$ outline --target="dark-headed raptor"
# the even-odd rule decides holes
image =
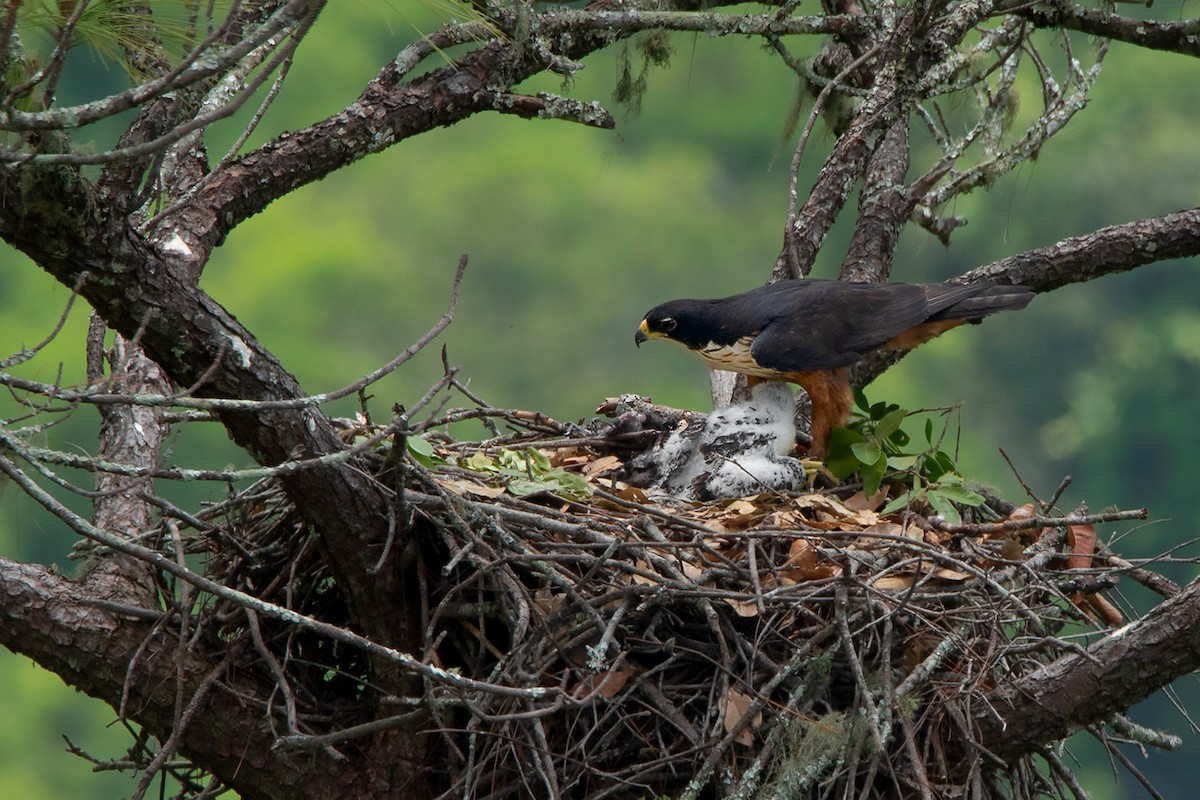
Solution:
[[[638,345],[649,339],[662,338],[680,343],[701,357],[711,368],[747,374],[751,384],[761,380],[786,380],[800,385],[811,398],[812,416],[810,457],[824,457],[832,428],[845,420],[853,404],[849,368],[865,356],[876,351],[907,351],[959,325],[978,322],[993,313],[1024,308],[1034,295],[1027,287],[984,282],[928,284],[875,284],[817,280],[788,280],[762,286],[744,293],[720,299],[680,299],[658,305],[646,314],[634,338]]]

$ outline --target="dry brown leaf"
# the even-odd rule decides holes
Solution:
[[[571,694],[575,699],[581,699],[589,696],[594,693],[605,699],[610,699],[620,692],[628,682],[634,671],[629,668],[619,668],[588,674],[572,687]]]
[[[868,535],[874,533],[890,537],[900,537],[905,534],[905,530],[899,523],[883,521],[878,521],[863,529],[862,536],[856,539],[855,543],[858,547],[869,546],[875,544],[885,547],[895,544],[887,539],[876,539]]]
[[[951,542],[953,535],[947,532],[937,531],[923,531],[923,541],[929,544],[937,546],[944,546]]]
[[[728,563],[727,558],[720,555],[717,551],[727,547],[732,547],[735,543],[731,537],[720,539],[710,539],[705,543],[710,545],[696,551],[691,555],[703,560],[705,568],[716,565],[724,565]]]
[[[1025,504],[1013,509],[1005,520],[1008,521],[1022,521],[1032,519],[1037,516],[1037,511],[1032,504]],[[1034,528],[1017,534],[1018,536],[1023,535],[1028,536],[1033,541],[1040,539],[1044,529],[1040,528]]]
[[[565,600],[565,595],[559,594],[551,594],[548,590],[542,589],[537,591],[534,597],[534,606],[542,613],[543,617],[549,618],[561,608]]]
[[[725,602],[729,604],[740,617],[750,617],[757,616],[759,612],[758,603],[753,600],[744,600],[726,597]]]
[[[1083,597],[1081,602],[1077,600],[1077,604],[1086,611],[1089,609],[1094,612],[1093,616],[1111,626],[1116,627],[1124,623],[1123,615],[1114,605],[1101,595],[1097,594],[1090,594]]]
[[[559,448],[549,458],[550,464],[555,467],[563,468],[577,466],[591,462],[594,457],[576,448]]]
[[[823,522],[836,522],[842,529],[848,524],[853,524],[865,527],[872,525],[879,521],[879,515],[875,512],[867,509],[853,510],[835,498],[818,494],[807,494],[796,498],[793,502],[796,508],[809,509],[815,520]]]
[[[439,485],[448,490],[458,495],[471,494],[491,499],[506,493],[505,487],[491,486],[464,479],[454,478],[439,479]]]
[[[722,515],[741,515],[758,512],[760,510],[758,504],[747,498],[733,500],[728,505],[724,507]]]
[[[730,688],[723,699],[724,709],[723,721],[726,733],[732,733],[738,726],[746,715],[754,698]],[[754,741],[753,730],[761,726],[762,720],[762,714],[760,710],[754,715],[749,724],[735,737],[734,741],[745,746],[753,746]]]
[[[938,637],[925,633],[918,633],[908,638],[905,642],[900,659],[901,666],[906,672],[910,672],[923,662],[934,649],[939,641]]]
[[[846,528],[844,523],[836,520],[824,520],[815,519],[809,520],[805,523],[807,528],[816,531],[842,531]]]
[[[848,498],[844,502],[846,507],[852,511],[877,511],[887,499],[887,489],[882,487],[871,497],[867,498],[861,490]]]
[[[699,566],[688,561],[679,561],[680,569],[684,576],[693,581],[699,581],[705,570]]]
[[[798,538],[793,541],[789,548],[789,557],[784,566],[788,568],[798,569],[802,571],[810,570],[816,565],[817,553],[816,549],[808,539]]]
[[[638,572],[634,572],[630,574],[632,582],[640,585],[657,586],[660,582]],[[635,563],[635,567],[644,572],[654,572],[647,562],[639,559]]]
[[[960,582],[976,577],[969,573],[943,567],[936,567],[927,571],[932,577],[947,581]]]
[[[645,504],[649,503],[649,498],[645,491],[640,488],[632,486],[626,486],[618,491],[617,496],[626,501],[641,504]]]
[[[873,511],[864,509],[853,514],[849,519],[859,526],[868,527],[878,524],[881,518],[879,514]]]
[[[761,521],[768,513],[761,505],[748,499],[738,499],[727,505],[720,517],[721,521],[728,530],[744,530]]]
[[[836,577],[842,574],[842,567],[835,564],[819,564],[809,569],[794,569],[781,572],[780,577],[782,583],[793,585],[800,582],[818,580]]]
[[[869,585],[877,589],[903,589],[911,587],[915,583],[916,575],[911,573],[902,573],[887,575],[869,581]]]
[[[1008,520],[1019,521],[1031,519],[1037,516],[1035,507],[1031,504],[1024,504],[1013,509],[1007,517]]]
[[[610,670],[605,673],[599,685],[599,694],[606,699],[611,698],[621,691],[627,683],[629,679],[633,674],[633,669],[624,668],[622,669]]]
[[[811,508],[815,506],[825,504],[827,497],[819,493],[810,492],[792,498],[792,505],[797,508]]]
[[[585,462],[581,468],[581,474],[586,478],[591,478],[597,475],[604,474],[613,471],[621,465],[620,458],[610,455]]]
[[[1070,550],[1066,565],[1068,569],[1086,569],[1092,566],[1097,537],[1094,525],[1067,525],[1067,544]],[[1103,597],[1097,594],[1082,595],[1077,593],[1071,597],[1073,602],[1092,619],[1116,626],[1123,623],[1123,616],[1119,610]]]
[[[814,515],[820,512],[844,516],[848,516],[851,512],[834,498],[815,493],[810,493],[793,498],[792,506],[797,509],[811,511]]]
[[[1017,537],[1011,535],[1007,535],[1002,539],[1001,550],[1002,557],[1009,561],[1022,561],[1025,557],[1025,548]]]
[[[798,583],[804,581],[824,579],[840,574],[841,568],[833,564],[818,564],[818,553],[814,545],[808,539],[795,539],[789,547],[789,557],[780,570],[780,581],[786,585]]]
[[[770,528],[785,529],[783,530],[802,528],[808,523],[792,510],[785,510],[783,511],[774,511],[767,515],[763,520],[763,525]]]
[[[703,520],[704,524],[715,533],[719,534],[730,533],[734,532],[723,524],[719,519],[711,519],[709,520]],[[719,549],[727,547],[731,544],[723,539],[719,539],[709,542],[710,546]]]
[[[1092,566],[1092,558],[1095,553],[1096,541],[1096,534],[1094,525],[1068,525],[1067,530],[1067,543],[1070,549],[1070,554],[1067,559],[1067,569],[1086,569]]]

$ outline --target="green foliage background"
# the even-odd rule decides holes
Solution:
[[[586,419],[605,396],[633,391],[679,407],[705,408],[708,382],[701,366],[675,347],[633,348],[632,334],[645,309],[666,298],[730,294],[764,282],[780,246],[791,141],[781,140],[797,87],[775,58],[746,41],[677,35],[671,68],[652,71],[639,115],[617,107],[618,131],[487,115],[411,140],[279,201],[235,231],[204,273],[203,286],[257,334],[313,393],[344,385],[403,350],[443,314],[459,254],[472,257],[455,321],[441,341],[474,390],[497,406],[532,408],[563,419]],[[1161,523],[1132,528],[1117,546],[1128,556],[1143,557],[1173,549],[1200,527],[1194,496],[1200,366],[1200,276],[1195,261],[1160,264],[1039,297],[1027,311],[954,333],[916,353],[869,388],[869,395],[913,408],[963,403],[960,467],[1019,500],[1020,488],[996,450],[1002,444],[1027,483],[1045,498],[1067,474],[1075,478],[1063,504],[1146,506]],[[948,249],[915,230],[902,239],[895,280],[942,280],[990,260],[1102,226],[1200,204],[1200,88],[1193,61],[1114,46],[1091,106],[1033,162],[1008,179],[947,209],[970,218]],[[63,733],[101,757],[118,758],[127,739],[111,710],[77,695],[21,657],[0,652],[0,798],[126,797],[133,786],[125,776],[94,776],[86,763],[63,753]],[[410,4],[331,4],[304,45],[281,98],[263,123],[266,134],[301,127],[339,109],[406,42],[437,20]],[[0,250],[0,351],[12,352],[48,333],[69,295],[19,254]],[[14,558],[62,562],[73,539],[11,488],[0,501],[0,549]],[[374,389],[376,412],[417,399],[442,372],[436,345]],[[51,380],[62,361],[65,381],[81,381],[86,309],[76,308],[63,335],[24,373]],[[247,459],[212,429],[179,435],[166,461],[194,466],[247,465]],[[570,87],[542,78],[527,87],[608,101],[617,78],[617,53],[594,56]],[[68,89],[81,98],[120,83],[124,76],[83,51],[75,56]],[[1081,772],[1097,799],[1142,796],[1129,781],[1114,782],[1095,749],[1080,743]],[[1155,754],[1142,766],[1168,796],[1184,796],[1190,756]],[[86,408],[57,430],[57,445],[93,449],[95,414]],[[1137,710],[1135,719],[1186,733],[1185,721],[1160,698]],[[830,239],[817,276],[833,277],[849,226],[841,224]],[[818,132],[806,160],[807,185],[830,142]],[[211,154],[219,155],[238,131],[231,124],[210,135]],[[1177,686],[1186,708],[1200,702],[1194,680]],[[220,488],[177,489],[192,502]],[[1193,565],[1178,565],[1174,578],[1194,578]],[[1151,598],[1129,593],[1144,608]]]

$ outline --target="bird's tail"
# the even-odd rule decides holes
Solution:
[[[940,284],[927,287],[927,297],[931,309],[936,309],[927,321],[949,321],[953,320],[976,321],[996,312],[1021,309],[1028,305],[1034,296],[1034,292],[1023,286],[996,284],[988,282],[966,284]]]

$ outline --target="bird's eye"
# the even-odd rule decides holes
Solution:
[[[673,318],[668,317],[659,321],[658,326],[659,330],[665,333],[673,331],[677,325],[677,321]]]

